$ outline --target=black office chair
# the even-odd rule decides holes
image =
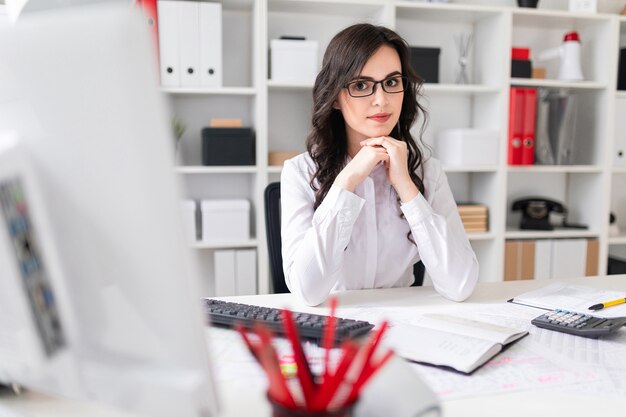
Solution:
[[[288,293],[289,291],[286,285],[284,275],[281,248],[282,243],[281,236],[280,195],[280,182],[269,183],[264,194],[266,234],[273,288],[273,293]],[[424,280],[425,268],[422,262],[420,261],[413,266],[413,271],[415,280],[412,286],[421,286]]]

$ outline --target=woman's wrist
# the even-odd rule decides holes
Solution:
[[[409,179],[408,181],[404,181],[399,184],[394,186],[395,189],[400,199],[402,204],[407,203],[415,198],[419,193],[419,191],[415,184]]]
[[[343,171],[338,174],[333,184],[334,185],[348,191],[353,192],[355,191],[356,187],[356,185],[353,179],[351,178],[352,176],[347,174],[347,173]]]

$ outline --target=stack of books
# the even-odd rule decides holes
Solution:
[[[457,207],[466,232],[470,233],[477,232],[486,232],[488,229],[488,208],[485,204],[469,203],[458,203]]]

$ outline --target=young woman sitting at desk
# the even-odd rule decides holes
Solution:
[[[313,91],[312,129],[307,138],[307,152],[285,162],[281,178],[282,254],[286,282],[289,289],[312,306],[324,302],[331,291],[359,289],[409,286],[414,282],[413,265],[421,259],[437,291],[450,300],[461,301],[470,295],[477,281],[478,264],[465,232],[445,174],[439,162],[432,158],[425,158],[409,131],[421,112],[423,118],[420,133],[424,131],[426,112],[417,101],[422,83],[409,64],[409,52],[407,42],[389,28],[358,23],[343,30],[332,39],[325,53],[321,70],[316,79]]]

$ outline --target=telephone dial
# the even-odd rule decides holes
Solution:
[[[531,197],[529,198],[521,199],[513,202],[512,209],[514,211],[522,210],[522,216],[520,224],[520,229],[531,230],[552,230],[556,227],[550,223],[550,214],[554,212],[563,216],[563,220],[559,227],[572,228],[587,229],[586,225],[572,224],[567,222],[567,210],[564,205],[556,201],[540,197]]]

